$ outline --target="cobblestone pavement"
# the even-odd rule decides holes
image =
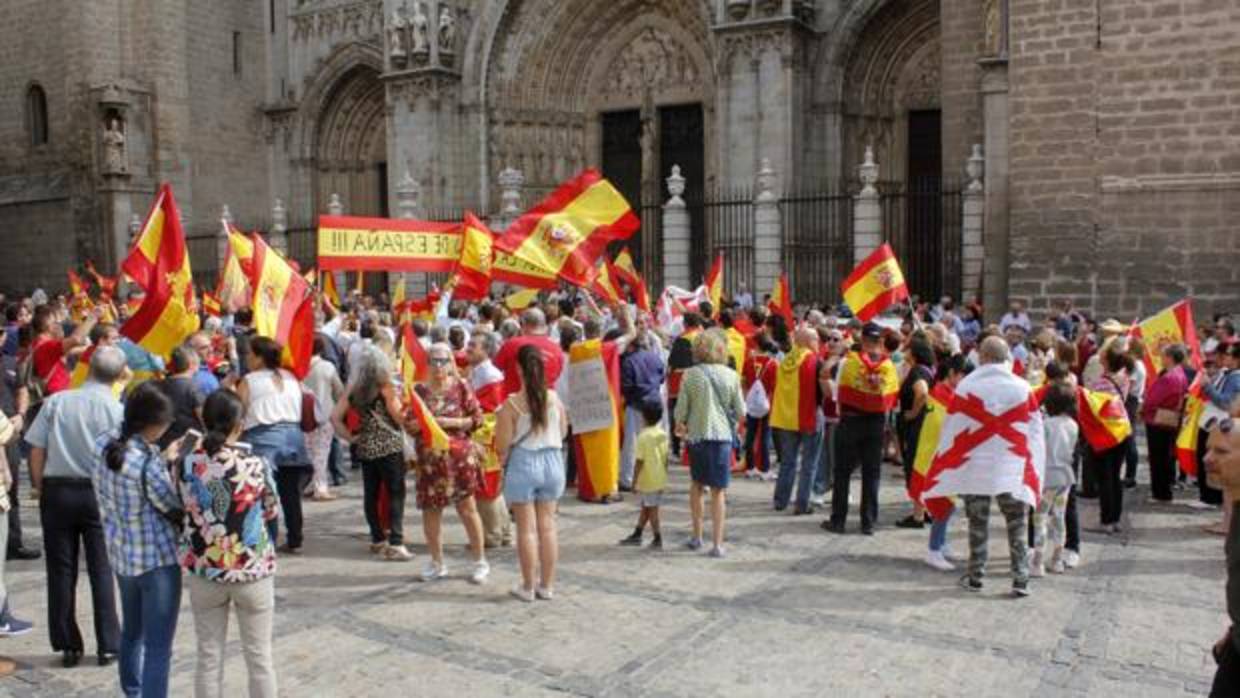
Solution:
[[[588,505],[566,497],[561,514],[562,576],[555,601],[523,605],[506,595],[517,576],[512,549],[492,553],[493,578],[482,588],[467,584],[463,531],[450,513],[447,530],[453,578],[427,585],[413,580],[427,556],[419,544],[413,564],[380,562],[366,554],[359,485],[349,484],[335,503],[307,503],[307,556],[280,560],[275,651],[282,696],[458,695],[463,696],[821,696],[1172,696],[1205,694],[1214,671],[1208,648],[1224,628],[1222,540],[1199,531],[1218,514],[1145,506],[1146,487],[1128,491],[1128,534],[1113,539],[1086,533],[1083,567],[1067,575],[1032,581],[1033,597],[1010,599],[1006,546],[994,514],[987,588],[978,596],[956,587],[957,574],[935,572],[922,563],[928,531],[899,530],[890,525],[906,512],[895,470],[883,483],[882,526],[874,538],[857,535],[856,484],[849,536],[830,536],[817,527],[822,516],[796,517],[770,510],[771,484],[738,480],[731,493],[729,556],[721,561],[679,549],[687,521],[686,479],[678,472],[664,514],[670,546],[664,553],[615,546],[636,521],[636,504]],[[116,668],[95,668],[85,575],[79,581],[79,616],[88,642],[86,663],[72,670],[61,668],[46,639],[43,563],[10,563],[8,578],[17,609],[39,625],[33,633],[0,644],[21,665],[16,677],[0,680],[0,696],[115,696]],[[191,695],[195,636],[186,598],[175,650],[172,695]],[[234,628],[226,674],[230,695],[243,695],[245,673]],[[960,516],[952,523],[951,546],[958,554],[967,550],[965,526]],[[30,543],[39,544],[33,509],[26,509]],[[1083,502],[1083,523],[1097,522],[1095,503]],[[406,526],[420,542],[420,520],[411,513]]]

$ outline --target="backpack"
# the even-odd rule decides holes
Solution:
[[[768,416],[771,405],[764,386],[760,380],[754,380],[745,398],[747,416],[759,419]]]

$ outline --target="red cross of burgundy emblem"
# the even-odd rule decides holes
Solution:
[[[1030,422],[1031,406],[1029,401],[1023,402],[998,415],[991,414],[986,408],[982,399],[976,395],[964,395],[956,394],[948,407],[948,414],[961,413],[978,423],[976,427],[958,433],[947,450],[936,455],[931,471],[930,490],[937,481],[937,473],[960,467],[971,452],[989,439],[997,436],[1007,442],[1009,450],[1025,462],[1023,481],[1037,496],[1040,492],[1040,483],[1025,434],[1016,429],[1017,424]]]

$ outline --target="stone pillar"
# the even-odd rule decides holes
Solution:
[[[268,238],[269,244],[285,258],[289,258],[289,248],[287,232],[287,212],[281,199],[276,198],[272,209],[272,223]]]
[[[328,209],[330,215],[335,216],[341,216],[344,212],[344,207],[340,195],[337,193],[332,193],[329,198]]]
[[[512,167],[507,167],[499,173],[497,180],[501,190],[501,210],[492,220],[490,224],[494,232],[501,233],[521,214],[521,192],[524,182],[524,176],[523,172]]]
[[[777,178],[768,158],[763,158],[757,177],[756,197],[754,203],[754,262],[752,270],[736,270],[736,279],[747,282],[752,294],[773,288],[782,268],[782,226],[778,195],[776,191]]]
[[[397,183],[394,193],[397,203],[398,218],[408,220],[416,219],[422,216],[421,198],[421,186],[413,177],[410,171],[406,170],[401,180]],[[395,293],[396,286],[401,283],[405,284],[407,299],[423,296],[429,291],[426,273],[413,273],[401,272],[397,274],[389,274],[389,298]]]
[[[860,192],[854,198],[854,227],[853,242],[855,263],[860,263],[882,243],[882,214],[879,193],[875,186],[879,176],[879,167],[874,161],[872,146],[866,146],[865,159],[858,169],[861,182],[863,186]]]
[[[681,174],[679,165],[672,165],[671,174],[666,180],[670,199],[664,204],[662,218],[663,270],[664,285],[690,289],[690,273],[689,256],[691,252],[691,242],[690,219],[686,204],[682,196],[685,190],[685,179]]]
[[[128,226],[129,236],[126,248],[131,249],[136,244],[138,235],[141,233],[144,223],[143,219],[136,213],[132,214]]]
[[[961,260],[962,267],[961,300],[970,300],[981,295],[982,274],[985,251],[983,244],[985,201],[983,180],[985,164],[981,144],[975,144],[966,165],[968,181],[963,193],[962,216]]]
[[[220,215],[221,224],[218,238],[217,247],[218,262],[216,268],[218,274],[222,274],[227,257],[229,248],[228,232],[233,226],[233,219],[229,206],[223,203]]]
[[[1008,302],[1008,277],[1011,261],[1010,246],[1008,182],[1009,160],[1009,110],[1008,69],[1006,57],[982,62],[983,68],[982,90],[985,164],[983,230],[984,261],[981,274],[982,300],[987,320],[997,320],[1006,309]]]

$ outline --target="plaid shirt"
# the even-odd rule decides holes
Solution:
[[[168,468],[157,447],[144,442],[140,436],[133,436],[126,445],[122,467],[117,471],[110,470],[104,462],[102,453],[107,444],[120,436],[116,430],[99,436],[95,443],[92,479],[106,535],[108,557],[114,571],[121,576],[134,577],[160,567],[178,564],[176,530],[160,513],[181,509],[181,503],[173,487]],[[146,492],[142,491],[144,469],[146,477]]]

